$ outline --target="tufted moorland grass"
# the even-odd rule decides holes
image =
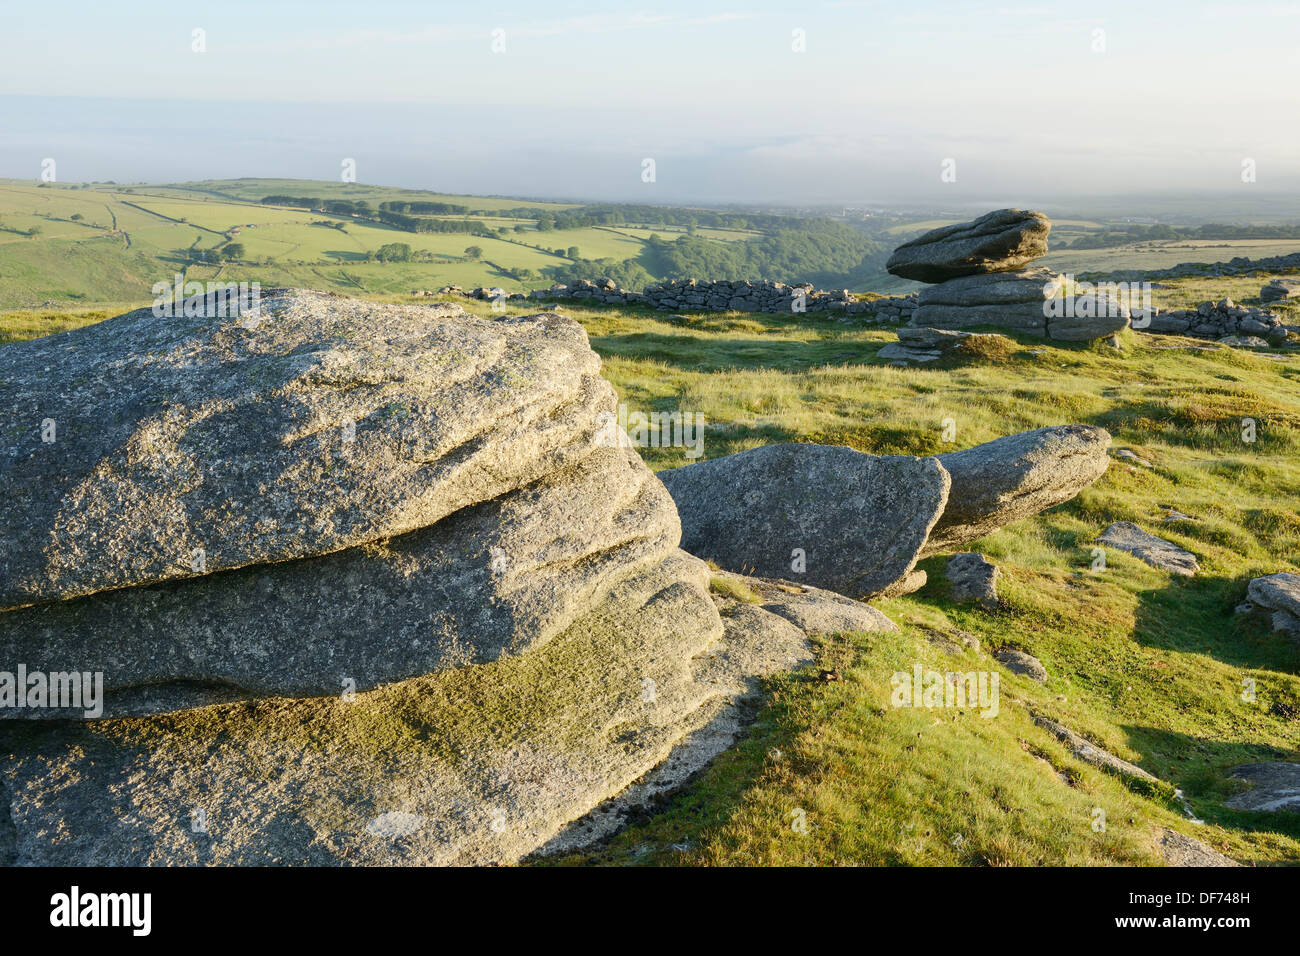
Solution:
[[[917,864],[1014,865],[1159,863],[1153,840],[1162,826],[1181,830],[1246,863],[1300,861],[1300,814],[1240,813],[1221,802],[1242,787],[1226,775],[1235,764],[1300,757],[1300,646],[1271,633],[1265,620],[1233,613],[1251,576],[1300,568],[1300,357],[1294,351],[1176,350],[1161,347],[1205,343],[1127,332],[1117,350],[1104,343],[1065,344],[1015,337],[1007,348],[919,367],[893,368],[875,354],[894,334],[820,319],[715,313],[677,318],[637,310],[566,307],[585,327],[623,401],[633,410],[690,410],[706,416],[706,458],[784,440],[834,443],[882,454],[936,455],[1030,428],[1073,422],[1101,425],[1152,467],[1114,461],[1106,474],[1072,501],[972,544],[1002,567],[1001,604],[991,612],[953,604],[942,579],[943,556],[923,561],[931,582],[916,594],[877,603],[901,627],[897,633],[836,635],[819,641],[816,667],[767,681],[765,702],[749,735],[678,795],[604,845],[557,862],[624,864]],[[909,709],[890,706],[890,675],[916,665],[941,670],[997,670],[1002,682],[998,716],[982,718],[977,709]],[[1129,520],[1198,554],[1202,571],[1182,580],[1111,549],[1094,571],[1094,539],[1116,520]],[[1138,788],[1079,761],[1030,719],[1031,711],[1050,717],[1159,777],[1167,786]],[[958,640],[962,633],[977,636],[985,653],[1013,645],[1037,655],[1049,673],[1046,686],[1011,674]],[[1236,280],[1179,280],[1186,303],[1237,292]],[[0,342],[40,333],[39,315],[0,316]],[[644,448],[641,455],[656,469],[687,463],[681,448]],[[1172,792],[1177,786],[1202,824],[1191,822]],[[1194,519],[1165,521],[1173,509]]]

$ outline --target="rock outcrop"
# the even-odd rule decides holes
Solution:
[[[1300,763],[1280,762],[1262,762],[1237,766],[1232,769],[1230,776],[1251,784],[1251,790],[1229,797],[1224,803],[1231,809],[1255,812],[1286,812],[1300,813]]]
[[[852,597],[872,597],[905,576],[912,568],[947,499],[949,478],[935,459],[868,455],[846,447],[779,443],[658,473],[677,505],[682,525],[682,547],[731,571],[773,578],[793,578]]]
[[[1048,718],[1036,714],[1032,716],[1034,722],[1057,738],[1075,757],[1104,771],[1147,784],[1156,784],[1160,782],[1156,777],[1140,767],[1101,748],[1064,726]]]
[[[1236,867],[1240,864],[1204,843],[1188,836],[1168,828],[1161,828],[1157,838],[1157,848],[1167,865],[1175,867]]]
[[[1071,295],[1063,277],[1049,269],[1038,268],[1024,271],[975,275],[950,281],[922,290],[912,320],[913,326],[941,329],[962,329],[974,326],[989,325],[1020,333],[1065,341],[1084,341],[1112,334],[1129,325],[1129,310],[1123,303],[1105,293],[1092,292],[1079,296]]]
[[[680,535],[675,509],[666,491],[634,453],[623,449],[596,449],[586,459],[501,497],[466,508],[428,528],[327,555],[244,568],[148,587],[123,588],[0,614],[0,660],[24,661],[29,670],[60,671],[73,661],[83,671],[102,672],[113,715],[155,712],[162,704],[159,686],[171,685],[165,709],[244,697],[333,695],[345,677],[359,690],[442,670],[529,652],[559,633],[601,599],[612,583],[638,567],[655,565],[675,551]],[[57,712],[44,709],[21,712],[19,716],[50,717]]]
[[[0,403],[15,424],[0,451],[0,609],[327,553],[424,528],[471,504],[486,501],[579,459],[596,430],[595,416],[616,404],[579,324],[557,315],[479,320],[455,306],[403,307],[303,292],[266,295],[255,328],[229,319],[157,317],[147,308],[94,325],[0,349]]]
[[[679,522],[669,494],[630,449],[602,447],[600,417],[615,401],[580,325],[556,314],[480,320],[455,306],[401,307],[284,289],[264,296],[255,323],[221,317],[159,320],[147,311],[0,351],[0,395],[20,424],[0,450],[0,488],[7,495],[0,555],[0,654],[49,679],[17,697],[12,673],[0,673],[0,717],[86,718],[0,721],[0,865],[409,864],[511,862],[539,848],[671,757],[685,764],[714,752],[687,741],[732,739],[739,700],[753,694],[759,677],[806,662],[808,626],[889,623],[812,592],[793,593],[721,618],[706,564],[678,548]],[[100,678],[106,706],[99,714],[54,690],[56,676]],[[41,442],[43,418],[56,422],[55,441]]]
[[[1065,277],[1045,268],[1024,269],[1046,253],[1050,221],[1042,213],[1008,209],[995,211],[973,221],[935,229],[897,248],[886,266],[891,273],[934,284],[920,293],[910,324],[917,328],[956,330],[985,325],[1062,341],[1087,341],[1113,334],[1130,324],[1129,306],[1104,290],[1091,289],[1078,294]]]
[[[995,659],[1013,673],[1026,677],[1038,683],[1046,683],[1048,676],[1046,669],[1037,658],[1025,651],[1015,648],[1004,648],[994,654]]]
[[[1253,579],[1248,584],[1247,597],[1250,607],[1263,609],[1271,615],[1272,630],[1300,638],[1300,575],[1288,572],[1281,572]]]
[[[775,578],[792,578],[852,597],[893,596],[918,589],[926,580],[913,566],[918,558],[954,549],[1010,523],[1068,500],[1101,475],[1107,467],[1110,436],[1103,429],[1074,425],[1035,430],[933,458],[869,455],[846,447],[797,444],[767,446],[658,473],[682,516],[682,547],[731,571]]]
[[[960,451],[937,456],[952,480],[946,508],[932,530],[923,551],[924,556],[956,549],[1001,527],[1071,499],[1104,473],[1109,463],[1110,436],[1104,429],[1082,425],[1068,425],[1038,429],[1002,438]]]
[[[1051,222],[1043,213],[1014,209],[1003,209],[991,212],[973,221],[937,228],[896,248],[886,265],[887,271],[901,277],[929,283],[934,283],[977,274],[1015,270],[1046,254]]]
[[[1008,343],[1008,339],[995,333],[978,333],[923,327],[902,327],[897,330],[898,342],[887,344],[878,351],[877,357],[881,358],[922,363],[937,360],[941,358],[966,354],[977,355],[981,354],[979,347],[982,343],[993,342]]]
[[[202,708],[146,718],[79,723],[22,720],[0,728],[0,796],[14,836],[0,863],[31,865],[325,865],[460,864],[515,861],[660,763],[683,737],[708,724],[749,675],[729,674],[712,667],[727,638],[707,589],[707,568],[683,554],[625,580],[569,628],[533,653],[393,684],[353,698],[275,699]]]

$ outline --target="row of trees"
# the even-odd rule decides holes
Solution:
[[[380,203],[379,210],[399,213],[433,215],[447,215],[468,214],[470,209],[466,206],[442,202],[408,201],[389,201]]]

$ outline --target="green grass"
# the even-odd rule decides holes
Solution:
[[[550,284],[539,276],[546,267],[571,265],[572,260],[553,251],[578,246],[583,258],[628,258],[640,255],[645,241],[632,235],[601,229],[536,231],[533,220],[496,217],[491,211],[523,206],[560,210],[571,205],[447,195],[380,187],[274,180],[244,180],[162,186],[95,185],[85,189],[72,185],[0,180],[0,309],[35,309],[65,300],[85,305],[152,301],[152,285],[188,268],[190,279],[214,279],[217,267],[190,266],[193,250],[214,251],[231,239],[245,246],[243,260],[226,266],[222,279],[258,281],[264,286],[295,285],[362,294],[391,294],[452,284],[470,287],[489,285],[520,291]],[[301,209],[261,205],[257,199],[275,193],[382,202],[398,198],[452,202],[487,211],[470,219],[490,229],[507,228],[506,236],[486,238],[463,233],[409,233],[380,225]],[[366,254],[395,241],[431,255],[432,261],[401,264],[365,263]],[[484,250],[480,261],[467,259],[464,249],[473,245]],[[519,270],[531,269],[538,277],[523,283],[512,276]],[[35,226],[41,233],[33,239],[25,233]]]
[[[951,603],[942,579],[943,556],[926,560],[931,583],[913,595],[877,603],[901,627],[897,633],[834,636],[818,643],[815,667],[767,681],[765,702],[749,735],[681,793],[605,845],[556,863],[1110,865],[1160,862],[1152,841],[1159,826],[1180,829],[1247,863],[1300,861],[1300,814],[1235,813],[1222,804],[1237,788],[1226,772],[1240,762],[1296,759],[1300,737],[1300,646],[1272,634],[1263,619],[1233,615],[1251,576],[1300,568],[1300,358],[1292,351],[1286,361],[1240,351],[1175,351],[1156,348],[1186,340],[1125,332],[1118,351],[1103,343],[1070,345],[1013,337],[1007,347],[916,368],[892,367],[875,354],[894,334],[820,319],[710,313],[671,320],[661,312],[565,307],[585,328],[622,400],[634,411],[681,409],[706,416],[706,458],[778,441],[835,442],[878,454],[934,455],[1038,426],[1077,422],[1100,425],[1154,466],[1148,469],[1115,461],[1102,478],[1072,501],[972,544],[1002,567],[1001,606],[989,611]],[[891,707],[890,676],[918,664],[940,670],[996,670],[1003,680],[999,715]],[[1112,550],[1104,572],[1090,569],[1095,538],[1116,520],[1130,520],[1197,553],[1203,570],[1191,580],[1174,577]],[[1137,788],[1077,760],[1030,719],[1030,710],[1049,716],[1183,791],[1203,826],[1188,821],[1166,788]],[[936,640],[974,634],[986,652],[1014,645],[1040,658],[1050,675],[1046,686],[1016,677],[971,649],[949,656]],[[0,342],[104,317],[60,311],[14,313],[0,318]],[[1243,280],[1185,280],[1171,290],[1189,301],[1228,294]],[[683,449],[647,448],[641,454],[656,469],[686,464]],[[1198,520],[1166,524],[1161,519],[1174,507]],[[1241,440],[1244,417],[1256,420],[1255,442]],[[1257,701],[1242,700],[1242,681],[1255,681]],[[955,442],[942,440],[945,418],[956,422]],[[1098,808],[1106,814],[1105,832],[1092,828]],[[484,316],[493,314],[485,303],[466,303]],[[793,828],[799,810],[807,832]]]
[[[710,589],[720,596],[744,603],[755,604],[760,602],[760,597],[755,590],[740,580],[719,575],[713,575],[710,580]]]
[[[1227,261],[1239,256],[1255,259],[1300,253],[1300,240],[1261,239],[1257,240],[1192,240],[1180,239],[1167,241],[1144,241],[1103,249],[1055,249],[1033,264],[1068,273],[1106,272],[1130,269],[1157,270],[1188,262],[1214,263]]]

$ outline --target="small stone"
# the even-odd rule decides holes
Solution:
[[[1129,448],[1122,448],[1116,451],[1116,457],[1127,461],[1133,464],[1148,468],[1153,467],[1151,462],[1139,456]]]
[[[976,603],[994,606],[998,600],[996,585],[1000,570],[982,554],[974,553],[960,553],[952,557],[947,564],[945,574],[951,586],[951,595],[953,600],[959,603]]]
[[[1248,782],[1254,785],[1251,790],[1234,796],[1225,801],[1225,805],[1232,809],[1256,812],[1270,812],[1287,811],[1300,814],[1300,763],[1282,762],[1263,762],[1236,766],[1230,773],[1230,777]]]
[[[1046,683],[1048,676],[1046,669],[1038,659],[1029,653],[1013,648],[1005,648],[994,653],[995,659],[1016,674],[1025,676],[1039,683]]]
[[[1184,576],[1193,576],[1199,569],[1199,563],[1193,554],[1168,541],[1150,534],[1131,522],[1116,522],[1097,541],[1134,555],[1152,566]]]

